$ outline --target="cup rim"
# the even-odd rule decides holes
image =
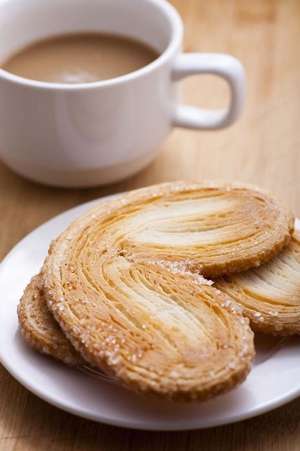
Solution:
[[[165,0],[146,0],[149,2],[159,7],[169,20],[171,25],[171,37],[168,45],[165,49],[155,60],[139,69],[123,75],[110,79],[91,82],[69,84],[65,83],[56,83],[41,81],[30,79],[13,74],[0,67],[0,78],[28,87],[49,90],[63,90],[67,91],[86,90],[97,88],[107,87],[119,85],[125,82],[131,81],[139,77],[147,74],[163,64],[176,50],[180,45],[183,35],[183,26],[181,18],[176,9],[169,3]]]

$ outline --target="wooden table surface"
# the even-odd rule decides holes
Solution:
[[[254,183],[270,189],[280,197],[300,216],[300,51],[300,0],[209,0],[173,0],[174,4],[181,14],[185,23],[185,51],[229,52],[241,59],[245,65],[248,77],[248,91],[246,108],[241,120],[228,130],[215,132],[198,132],[176,129],[161,147],[160,155],[150,167],[127,181],[110,187],[84,190],[66,190],[43,187],[21,179],[0,163],[0,258],[28,232],[54,215],[80,203],[108,194],[169,180],[182,179],[219,179]],[[150,433],[110,427],[83,420],[58,410],[35,397],[19,384],[0,365],[0,451],[65,451],[69,450],[134,451],[196,451],[200,450],[285,451],[300,450],[300,399],[263,416],[237,424],[203,431],[172,433]],[[183,83],[186,102],[213,107],[225,104],[228,94],[222,81],[207,76],[191,79]]]

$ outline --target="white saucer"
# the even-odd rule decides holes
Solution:
[[[71,221],[91,206],[94,201],[68,211],[56,217],[35,230],[20,242],[5,258],[0,268],[0,290],[1,294],[0,307],[1,326],[0,331],[0,360],[6,368],[18,381],[35,394],[46,401],[73,414],[104,423],[132,428],[155,430],[179,430],[203,428],[236,422],[271,410],[297,397],[300,393],[300,338],[294,338],[284,341],[274,338],[265,339],[259,338],[257,344],[257,357],[252,371],[245,382],[238,388],[227,394],[204,403],[181,404],[156,400],[145,399],[114,385],[97,380],[76,370],[71,369],[49,358],[39,355],[24,344],[19,334],[16,310],[19,299],[25,286],[33,275],[38,272],[46,254],[50,241],[60,233]]]

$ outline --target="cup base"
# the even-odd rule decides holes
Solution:
[[[104,168],[75,170],[59,170],[48,168],[41,168],[36,167],[28,173],[20,168],[6,162],[4,163],[17,174],[25,178],[38,183],[49,186],[65,188],[88,188],[111,184],[125,179],[140,171],[150,164],[155,159],[156,155],[152,153],[151,155],[129,162]]]

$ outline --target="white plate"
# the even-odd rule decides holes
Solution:
[[[94,201],[65,212],[46,223],[31,233],[16,246],[4,260],[0,268],[0,290],[1,294],[0,309],[1,326],[0,331],[0,358],[3,365],[18,381],[35,394],[46,401],[71,413],[100,422],[131,428],[154,430],[180,430],[202,428],[231,423],[257,415],[275,408],[297,397],[300,393],[300,339],[295,338],[284,341],[275,338],[265,339],[259,338],[257,345],[257,356],[253,369],[245,382],[238,388],[229,393],[204,403],[194,403],[186,405],[158,400],[145,399],[114,385],[97,380],[76,370],[68,368],[52,359],[39,355],[24,344],[19,334],[16,310],[19,299],[25,286],[33,275],[37,273],[47,252],[49,243],[75,218],[90,207]]]

